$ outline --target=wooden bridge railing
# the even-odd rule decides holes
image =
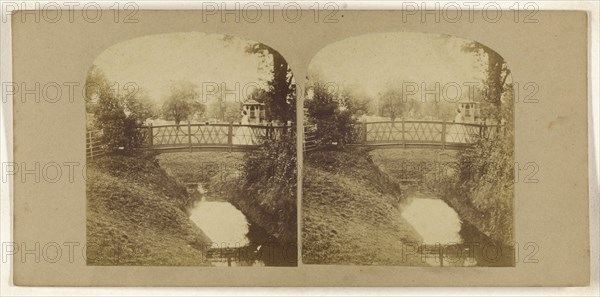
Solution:
[[[477,136],[486,137],[494,137],[498,135],[503,135],[505,131],[503,125],[491,125],[468,123],[440,122],[439,121],[403,121],[362,122],[355,125],[356,133],[357,137],[356,144],[375,146],[399,146],[406,147],[423,146],[428,147],[455,148],[466,147],[473,143]]]
[[[144,144],[143,148],[161,150],[191,151],[198,150],[250,150],[255,148],[260,144],[260,140],[264,137],[271,137],[278,138],[284,133],[290,132],[293,127],[288,125],[258,125],[224,124],[192,124],[191,123],[176,125],[144,126],[140,128]]]

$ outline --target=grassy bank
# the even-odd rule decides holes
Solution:
[[[163,170],[153,156],[139,157],[113,156],[105,156],[88,163],[87,172],[87,249],[88,265],[207,265],[202,251],[211,243],[209,238],[187,218],[186,210],[191,202],[184,185],[180,184]]]
[[[350,149],[343,151],[316,151],[307,155],[305,161],[303,185],[303,240],[303,262],[323,264],[402,265],[424,265],[420,260],[412,258],[403,259],[403,243],[420,243],[422,238],[407,221],[403,219],[397,206],[401,198],[401,190],[399,184],[378,168],[373,162],[367,150],[357,149]]]

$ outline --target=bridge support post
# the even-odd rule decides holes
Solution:
[[[446,121],[443,121],[442,124],[442,149],[445,150],[446,148],[446,130],[447,124],[446,126]]]
[[[148,134],[149,142],[148,140],[149,147],[152,147],[153,145],[153,132],[152,123],[150,123],[148,127]]]
[[[233,122],[231,122],[229,123],[228,132],[228,142],[229,152],[232,152],[233,140],[232,142],[233,136]]]
[[[192,151],[192,142],[191,127],[191,123],[188,119],[188,136],[189,150],[190,154]]]
[[[401,121],[402,137],[402,143],[404,150],[406,147],[405,130],[405,122],[404,117]]]
[[[363,136],[362,134],[363,139],[362,140],[365,145],[367,142],[367,123],[365,120],[362,124]]]

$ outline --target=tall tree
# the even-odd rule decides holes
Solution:
[[[287,62],[280,53],[272,48],[261,43],[254,43],[246,46],[246,52],[252,54],[259,54],[263,59],[272,61],[272,79],[268,83],[269,89],[266,98],[265,106],[267,117],[271,119],[278,120],[282,122],[295,121],[296,116],[295,109],[296,102],[295,89],[296,89],[291,70]]]
[[[498,122],[500,122],[502,118],[502,102],[503,94],[509,86],[507,86],[507,80],[510,75],[510,71],[503,57],[493,50],[483,44],[476,42],[470,42],[463,46],[464,52],[474,53],[480,56],[480,59],[486,59],[487,68],[483,91],[485,100],[492,107],[490,111],[485,105],[482,111],[492,117]]]

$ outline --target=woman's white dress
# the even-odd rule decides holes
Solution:
[[[461,125],[459,124],[463,123],[463,117],[461,113],[457,113],[455,117],[453,122],[447,132],[448,134],[446,138],[447,143],[448,142],[463,143],[467,143],[469,139],[469,135],[466,134],[467,129]]]
[[[244,145],[255,145],[256,143],[255,138],[250,127],[248,126],[249,124],[249,116],[247,115],[243,115],[242,117],[240,127],[239,125],[235,131],[234,130],[233,144]]]

